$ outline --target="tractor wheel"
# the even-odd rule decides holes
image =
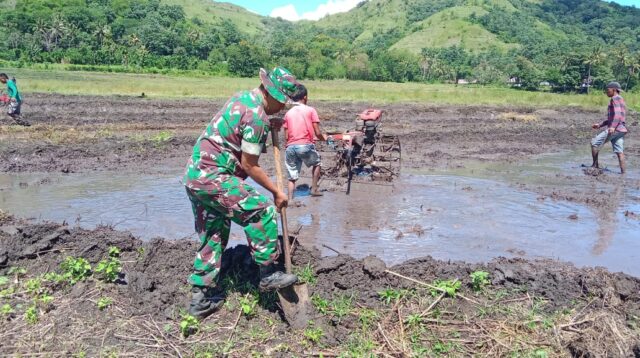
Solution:
[[[375,167],[382,178],[390,181],[393,180],[399,176],[401,168],[401,144],[398,136],[392,135],[381,135],[377,140],[375,146],[374,155]]]

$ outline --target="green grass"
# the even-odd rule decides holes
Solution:
[[[339,80],[331,81],[303,81],[309,89],[311,103],[320,100],[324,101],[365,102],[379,104],[403,102],[441,105],[445,104],[464,105],[512,105],[536,108],[546,108],[572,106],[605,110],[609,99],[599,91],[594,91],[589,95],[565,94],[556,94],[545,92],[529,92],[503,87],[457,86],[445,84],[391,83]],[[28,93],[38,92],[77,95],[114,95],[137,96],[144,92],[146,96],[154,98],[209,98],[226,99],[238,90],[256,88],[259,84],[259,77],[251,78],[198,77],[137,74],[117,74],[93,72],[60,71],[24,69],[0,69],[0,71],[17,77],[20,90],[26,94],[25,98],[28,102]],[[629,107],[637,110],[640,102],[640,93],[622,93]]]

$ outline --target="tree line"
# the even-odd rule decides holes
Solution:
[[[522,0],[509,0],[520,12],[498,7],[482,15],[472,13],[468,20],[485,28],[505,43],[515,45],[506,50],[496,47],[483,51],[471,51],[459,45],[446,48],[423,48],[419,54],[391,49],[392,45],[410,32],[410,27],[376,31],[366,40],[358,41],[357,37],[364,29],[356,23],[328,29],[311,22],[292,23],[281,19],[261,18],[266,31],[250,36],[231,21],[223,19],[217,23],[207,23],[196,17],[188,18],[181,6],[164,4],[158,0],[16,0],[15,9],[5,9],[0,16],[0,59],[20,64],[41,63],[58,63],[88,66],[109,66],[113,69],[132,72],[148,70],[195,70],[218,75],[255,76],[257,68],[279,64],[289,68],[299,77],[310,79],[345,79],[404,82],[408,81],[457,83],[461,79],[481,84],[503,84],[509,81],[524,89],[535,90],[545,81],[557,91],[574,91],[582,87],[599,86],[615,77],[629,90],[640,83],[640,11],[594,0],[545,0],[539,3]],[[454,0],[413,0],[408,2],[409,26],[436,12],[465,2]],[[545,31],[545,25],[559,31]]]

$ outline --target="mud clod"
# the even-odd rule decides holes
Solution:
[[[384,262],[380,259],[374,256],[368,256],[363,259],[363,270],[370,276],[374,278],[378,278],[383,275],[385,270],[386,270],[386,266]]]

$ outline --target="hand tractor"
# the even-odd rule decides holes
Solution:
[[[350,194],[351,184],[354,179],[358,182],[375,181],[390,182],[397,178],[400,172],[401,162],[401,147],[399,137],[395,135],[383,134],[381,128],[383,111],[376,109],[367,109],[357,116],[354,129],[341,133],[329,133],[326,149],[321,151],[330,152],[323,155],[323,177],[346,178],[347,184],[346,195]]]

